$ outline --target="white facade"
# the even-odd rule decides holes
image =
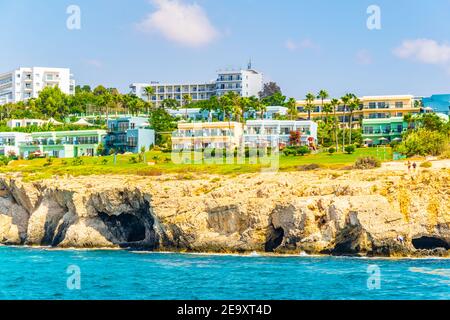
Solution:
[[[214,96],[221,96],[232,91],[244,97],[258,96],[259,92],[263,90],[263,75],[251,68],[246,70],[241,70],[219,71],[216,81],[200,83],[173,84],[162,84],[157,82],[145,83],[134,83],[129,86],[133,93],[148,102],[148,97],[145,92],[145,87],[152,87],[154,90],[154,94],[151,98],[151,102],[159,106],[164,99],[174,99],[178,101],[181,106],[185,105],[184,96],[189,95],[193,102],[207,100]]]
[[[256,96],[263,90],[263,75],[260,73],[252,69],[245,70],[240,70],[222,71],[218,73],[218,77],[216,81],[216,95],[221,96],[229,92],[234,92],[238,94],[243,97],[247,97]]]
[[[0,155],[8,156],[12,155],[19,156],[20,152],[19,150],[19,146],[21,143],[30,142],[32,139],[30,134],[18,132],[0,132]]]
[[[75,88],[75,82],[72,78],[72,74],[70,73],[70,69],[66,68],[29,67],[22,67],[7,73],[0,74],[0,104],[11,103],[15,103],[33,98],[37,98],[41,90],[48,86],[58,86],[65,94],[74,94]]]
[[[12,119],[7,122],[7,126],[10,128],[16,128],[34,126],[41,126],[47,123],[49,121],[38,119]]]
[[[250,147],[263,146],[269,146],[274,147],[282,145],[289,145],[291,132],[300,132],[301,136],[300,137],[302,145],[306,145],[317,144],[317,132],[318,126],[316,122],[312,121],[301,121],[279,120],[250,120],[246,122],[246,127],[244,133],[244,139],[245,145]]]
[[[185,105],[184,97],[188,95],[192,98],[192,102],[210,99],[215,93],[215,83],[182,84],[180,84],[140,83],[133,83],[130,87],[133,93],[147,102],[149,98],[145,92],[145,87],[152,87],[154,90],[154,94],[151,98],[151,102],[158,106],[166,99],[176,99],[181,105]]]

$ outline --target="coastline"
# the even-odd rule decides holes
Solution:
[[[125,252],[134,254],[151,255],[157,254],[166,255],[181,255],[205,257],[230,257],[253,258],[318,258],[349,259],[368,260],[372,261],[381,260],[394,261],[417,260],[450,260],[450,255],[445,257],[431,256],[413,257],[415,256],[393,257],[369,256],[347,255],[337,255],[315,254],[300,253],[298,254],[276,253],[259,252],[239,253],[225,253],[203,252],[161,251],[151,251],[116,248],[60,248],[39,246],[17,245],[8,245],[0,244],[0,248],[25,249],[29,249],[38,251],[65,252]]]
[[[400,171],[381,168],[374,170],[344,172],[325,170],[309,172],[281,172],[269,175],[248,174],[232,177],[202,176],[195,179],[186,179],[175,176],[139,177],[135,176],[101,176],[61,177],[31,182],[23,181],[19,175],[0,176],[1,191],[0,202],[0,243],[8,245],[24,245],[46,249],[117,250],[203,254],[225,254],[273,256],[303,256],[302,251],[311,256],[330,256],[412,258],[450,257],[450,237],[450,198],[450,169],[439,169],[423,171],[411,176]]]

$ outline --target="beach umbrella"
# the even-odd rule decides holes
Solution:
[[[92,126],[92,124],[87,121],[83,118],[80,119],[72,124],[75,124],[73,125],[86,126]]]

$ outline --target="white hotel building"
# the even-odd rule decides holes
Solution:
[[[27,100],[31,98],[37,98],[42,89],[48,86],[58,86],[65,94],[74,94],[75,88],[75,82],[72,77],[73,77],[68,68],[27,67],[21,67],[17,69],[6,73],[0,74],[0,104],[10,103],[14,103]]]
[[[130,85],[132,92],[143,99],[147,101],[148,98],[145,92],[145,87],[152,87],[155,93],[150,99],[155,105],[159,106],[162,101],[166,99],[176,99],[182,106],[185,105],[184,96],[189,95],[193,102],[210,99],[213,96],[221,96],[228,92],[232,91],[244,97],[258,96],[259,92],[263,90],[263,75],[257,71],[250,68],[245,70],[231,70],[219,71],[215,81],[200,83],[178,83],[162,84],[158,82],[144,83],[134,83]]]

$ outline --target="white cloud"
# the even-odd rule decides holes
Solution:
[[[365,65],[369,65],[373,63],[373,59],[371,54],[368,50],[364,49],[360,49],[356,54],[356,60],[358,64]]]
[[[430,39],[416,39],[414,40],[406,40],[398,47],[393,50],[394,54],[398,57],[404,59],[409,59],[423,63],[428,64],[441,65],[445,66],[449,66],[450,62],[450,45],[447,43],[438,43],[437,41]]]
[[[98,68],[101,68],[103,65],[102,61],[95,59],[88,59],[90,60],[86,60],[86,63],[91,66]]]
[[[203,8],[196,3],[188,4],[181,0],[151,0],[156,7],[156,11],[152,12],[142,21],[137,25],[138,29],[143,32],[157,32],[169,40],[185,46],[198,47],[208,44],[218,37],[218,32],[212,24]]]
[[[312,49],[314,50],[319,49],[319,46],[310,39],[308,38],[302,40],[297,42],[297,41],[290,39],[286,40],[285,44],[285,48],[286,48],[291,51],[303,50],[308,49]]]

